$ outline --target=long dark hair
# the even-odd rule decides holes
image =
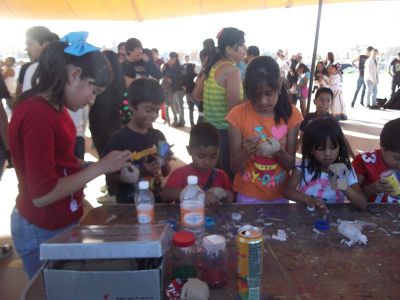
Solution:
[[[206,77],[208,77],[210,71],[213,65],[226,56],[226,49],[228,46],[236,49],[240,46],[244,45],[245,41],[244,37],[245,33],[239,29],[231,27],[227,27],[222,29],[218,35],[218,49],[212,58],[210,64],[208,64],[205,70]]]
[[[51,104],[61,109],[63,107],[65,100],[64,90],[68,80],[67,70],[69,65],[77,66],[81,69],[80,79],[92,78],[94,86],[102,87],[106,87],[112,82],[112,72],[109,63],[102,53],[98,51],[90,52],[81,56],[75,56],[65,53],[64,50],[69,44],[57,41],[51,43],[45,47],[40,56],[38,66],[32,78],[32,89],[22,94],[18,102],[22,101],[27,98],[33,95],[42,94],[46,95],[46,100]]]
[[[280,69],[275,59],[269,56],[260,56],[251,60],[251,61],[247,67],[244,82],[244,89],[245,97],[254,103],[260,95],[260,91],[266,86],[270,87],[274,90],[278,92],[278,100],[274,108],[274,121],[278,125],[283,117],[285,123],[287,123],[292,113],[292,107],[286,89],[282,83],[281,85],[280,73]]]
[[[305,180],[305,170],[307,169],[310,174],[313,174],[312,181],[320,177],[322,171],[321,164],[316,159],[313,154],[313,151],[320,147],[325,149],[327,138],[329,138],[332,144],[339,147],[339,153],[335,163],[344,163],[350,171],[352,170],[347,149],[345,144],[344,135],[337,121],[330,117],[322,117],[314,120],[307,126],[304,132],[302,143],[302,164],[301,162],[302,176],[303,180]]]

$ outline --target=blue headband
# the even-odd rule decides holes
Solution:
[[[71,32],[66,35],[62,38],[60,40],[61,42],[65,42],[70,46],[67,46],[64,50],[65,53],[75,56],[82,56],[88,53],[92,52],[99,51],[99,48],[92,45],[86,42],[86,40],[88,36],[88,32],[84,31],[80,31],[82,32]]]

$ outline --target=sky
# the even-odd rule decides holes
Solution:
[[[47,20],[0,20],[1,35],[0,52],[3,56],[13,55],[18,50],[22,51],[25,47],[25,32],[29,27],[37,25],[44,25],[61,36],[71,31],[89,31],[89,41],[99,47],[114,49],[118,43],[132,37],[139,38],[144,46],[148,48],[156,47],[164,54],[173,51],[195,55],[195,49],[200,49],[204,38],[214,38],[221,28],[230,26],[239,28],[246,33],[246,46],[257,45],[263,53],[273,53],[279,49],[288,50],[288,53],[302,52],[304,57],[311,56],[313,48],[318,7],[314,5],[279,9],[268,9],[235,13],[230,13],[139,22],[119,21],[77,21]],[[358,45],[362,50],[371,45],[383,51],[389,47],[400,47],[400,40],[393,37],[399,36],[400,20],[400,1],[375,1],[338,4],[327,4],[323,6],[320,32],[318,53],[324,56],[327,51],[331,51],[343,58],[350,58],[355,53],[350,50]]]

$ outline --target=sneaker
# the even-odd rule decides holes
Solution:
[[[1,245],[0,248],[0,259],[4,258],[8,256],[12,253],[12,246],[9,244],[4,244],[6,245]]]

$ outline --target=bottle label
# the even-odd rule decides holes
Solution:
[[[184,205],[186,204],[181,205],[181,221],[183,226],[190,227],[199,227],[203,225],[204,223],[204,204],[200,202],[197,206],[195,203],[191,203],[187,205]]]
[[[139,204],[137,207],[137,215],[138,223],[141,224],[150,224],[154,222],[154,206],[151,204]]]

